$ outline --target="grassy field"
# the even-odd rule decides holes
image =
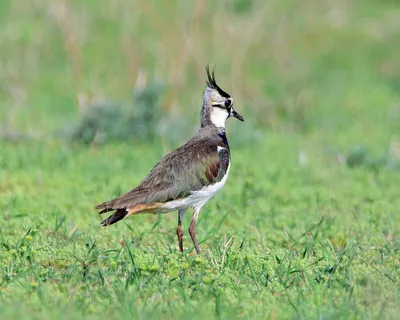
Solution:
[[[396,1],[253,1],[249,0],[173,2],[167,6],[155,1],[5,1],[0,1],[0,217],[0,319],[152,318],[281,319],[396,319],[400,311],[400,182],[400,8]],[[229,178],[222,191],[202,209],[196,229],[203,253],[195,256],[188,232],[184,236],[185,253],[179,253],[176,236],[177,214],[136,216],[104,230],[93,206],[134,187],[164,154],[185,141],[197,129],[207,63],[217,66],[217,82],[235,98],[235,108],[246,120],[243,124],[230,119],[227,128],[233,159]],[[154,137],[144,139],[132,138],[85,144],[69,135],[95,104],[120,105],[137,114],[140,110],[131,97],[133,89],[145,87],[155,81],[164,86],[155,110],[163,118],[145,124],[156,128]],[[184,219],[185,232],[189,225],[190,213]],[[121,127],[120,118],[111,126]]]

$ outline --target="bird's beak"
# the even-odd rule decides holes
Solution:
[[[236,112],[237,111],[232,108],[231,113],[232,116],[243,122],[244,120],[242,116]]]

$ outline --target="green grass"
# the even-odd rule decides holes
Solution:
[[[0,1],[0,232],[0,319],[152,318],[345,319],[396,319],[400,311],[400,118],[399,7],[396,1],[303,1],[253,1],[249,0],[203,1],[173,1],[168,7],[157,1],[4,1]],[[206,63],[217,64],[217,79],[222,88],[233,95],[237,111],[247,120],[243,124],[230,119],[227,127],[233,161],[229,178],[223,189],[203,208],[196,228],[203,254],[196,256],[187,231],[184,236],[185,253],[179,254],[176,237],[177,213],[134,216],[104,230],[94,206],[136,186],[161,156],[189,138],[197,126]],[[91,105],[105,100],[130,106],[132,89],[155,80],[165,85],[161,106],[169,114],[174,140],[163,133],[151,142],[139,140],[88,146],[67,143],[63,132],[72,124],[76,124]],[[186,232],[190,219],[189,211],[183,219]]]
[[[233,165],[227,185],[202,211],[197,228],[203,252],[200,256],[189,254],[194,251],[188,233],[184,236],[185,254],[179,254],[175,232],[178,214],[173,213],[160,216],[145,215],[137,216],[107,229],[102,228],[93,206],[134,186],[159,157],[161,148],[138,146],[127,148],[123,145],[86,149],[47,143],[12,145],[3,143],[1,161],[1,202],[3,221],[0,230],[2,273],[1,283],[1,316],[74,318],[77,314],[115,318],[136,317],[161,317],[212,316],[226,318],[234,317],[321,318],[394,318],[399,311],[399,283],[400,265],[398,173],[388,170],[349,169],[339,164],[328,154],[321,152],[321,145],[314,143],[307,147],[307,164],[299,165],[298,152],[306,147],[301,139],[292,136],[271,135],[256,147],[233,150]],[[190,218],[188,213],[183,223],[188,227]],[[265,162],[253,160],[263,158],[268,153]]]

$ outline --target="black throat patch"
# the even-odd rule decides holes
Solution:
[[[228,141],[226,135],[225,130],[221,131],[217,134],[222,138],[224,144],[228,145]]]

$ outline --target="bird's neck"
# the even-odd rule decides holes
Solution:
[[[219,141],[218,145],[222,146],[229,150],[229,145],[226,134],[225,128],[219,127],[215,127],[215,126],[211,124],[206,126],[202,126],[199,130],[199,134],[202,135],[206,136],[210,139],[214,141]]]
[[[229,115],[226,110],[219,108],[214,108],[210,106],[203,105],[203,107],[201,113],[201,126],[202,128],[208,126],[213,126],[219,130],[220,131],[224,131],[225,133],[225,122]]]

